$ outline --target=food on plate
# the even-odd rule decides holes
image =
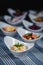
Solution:
[[[36,21],[37,22],[43,22],[43,17],[38,17],[33,19]]]
[[[19,16],[23,14],[19,9],[15,11],[17,12],[12,15]]]
[[[14,14],[12,15],[19,16],[23,14],[19,9],[15,11],[17,12],[16,13],[12,13]]]
[[[21,52],[26,51],[27,47],[28,46],[23,45],[25,44],[15,43],[11,48],[11,50],[13,50],[17,52]]]
[[[32,26],[27,27],[33,30],[37,30],[41,29],[41,27],[36,25],[32,25]]]
[[[7,32],[12,32],[16,31],[16,28],[12,26],[7,26],[3,27],[3,30]]]
[[[24,34],[23,37],[24,38],[28,40],[33,40],[39,38],[40,36],[33,33],[26,33],[28,34]]]

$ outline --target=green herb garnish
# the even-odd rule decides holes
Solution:
[[[20,47],[25,46],[22,44],[17,43],[13,46]]]
[[[26,33],[28,34],[24,34],[27,36],[32,36],[32,33]]]

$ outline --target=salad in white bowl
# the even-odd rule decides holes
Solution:
[[[26,42],[28,42],[32,43],[33,42],[34,43],[38,40],[42,38],[42,36],[38,33],[34,33],[30,31],[28,31],[22,28],[17,28],[17,31],[21,38]]]
[[[30,43],[25,43],[16,39],[9,36],[5,36],[4,39],[4,41],[9,50],[11,51],[14,56],[15,54],[15,57],[20,57],[26,54],[29,50],[33,48],[34,44],[35,43],[29,44]]]

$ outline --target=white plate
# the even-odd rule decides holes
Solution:
[[[34,43],[41,38],[43,37],[38,33],[33,33],[35,34],[41,37],[38,38],[33,40],[28,40],[24,38],[23,39],[23,35],[28,33],[32,33],[33,32],[31,32],[19,27],[18,29],[17,27],[17,31],[20,36],[25,42],[29,42],[32,43],[33,42]]]
[[[37,22],[33,19],[38,17],[40,16],[43,16],[43,15],[39,14],[36,16],[32,14],[30,14],[28,15],[32,22],[42,27],[43,27],[43,22]]]
[[[28,27],[33,25],[34,24],[28,21],[24,20],[23,21],[22,20],[23,24],[27,30],[34,32],[40,32],[42,30],[42,26],[41,28],[37,30],[33,30]]]
[[[4,37],[4,41],[6,45],[8,48],[12,53],[13,54],[17,57],[23,56],[26,52],[27,53],[32,47],[33,49],[34,43],[29,44],[31,43],[25,43],[16,39],[9,36],[5,36],[7,37]],[[23,52],[18,52],[11,50],[11,48],[15,43],[19,43],[18,42],[21,44],[23,44],[29,48],[25,51]]]
[[[9,14],[13,17],[14,17],[16,16],[12,14],[16,13],[16,10],[10,9],[12,8],[8,8],[8,10],[7,10]],[[23,15],[19,15],[22,16],[25,18],[27,14],[27,12],[23,12]],[[17,17],[18,17],[18,16],[17,15]]]
[[[5,21],[13,25],[16,25],[22,22],[22,20],[26,17],[22,16],[18,17],[14,17],[13,20],[11,16],[5,15],[4,18]],[[11,19],[12,19],[12,20],[11,21]]]
[[[17,31],[11,32],[7,32],[3,30],[3,27],[10,26],[12,26],[8,24],[1,21],[0,22],[0,28],[1,30],[5,35],[12,36],[16,35]],[[15,25],[14,27],[17,29],[17,27]]]

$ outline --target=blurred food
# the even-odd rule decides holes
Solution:
[[[17,52],[21,52],[26,51],[27,48],[26,47],[24,44],[16,43],[11,47],[11,50],[13,50]]]
[[[23,37],[28,40],[31,40],[39,38],[41,36],[31,33],[26,33],[28,34],[24,34]]]
[[[12,26],[7,26],[3,27],[3,30],[7,32],[12,32],[16,31],[16,28]]]
[[[41,27],[36,25],[31,25],[33,26],[29,26],[30,29],[35,30],[41,29]]]
[[[19,9],[15,11],[17,12],[12,15],[19,16],[23,14],[23,11],[22,13]]]
[[[43,17],[38,17],[33,19],[36,21],[37,22],[43,22]]]

